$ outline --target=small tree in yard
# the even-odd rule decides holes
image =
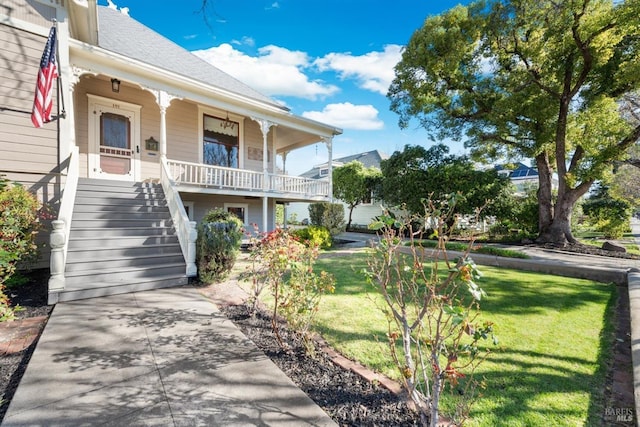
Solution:
[[[213,209],[204,216],[198,227],[197,249],[198,271],[199,278],[204,284],[222,280],[231,270],[235,263],[243,234],[243,222],[232,213],[219,209]]]
[[[390,353],[402,376],[407,394],[419,412],[423,425],[438,426],[440,398],[448,385],[456,398],[455,422],[462,423],[468,414],[478,383],[473,377],[475,369],[488,353],[480,349],[479,342],[493,336],[492,323],[479,321],[479,303],[485,292],[474,282],[480,275],[467,252],[457,260],[451,261],[444,250],[446,227],[453,205],[444,203],[436,207],[430,201],[422,221],[411,218],[400,220],[384,215],[370,226],[378,231],[379,241],[370,254],[365,272],[367,279],[380,293],[384,301],[383,309],[388,318],[389,324],[388,336]],[[428,259],[423,248],[413,240],[421,231],[412,229],[412,224],[425,223],[424,218],[436,219],[439,242],[438,249]],[[440,271],[438,258],[443,258],[446,269]],[[400,238],[403,234],[409,236],[409,246]]]
[[[272,328],[280,347],[287,349],[280,335],[277,320],[279,316],[283,316],[290,326],[299,336],[310,353],[313,349],[310,330],[323,294],[334,290],[334,278],[325,272],[315,274],[313,267],[318,256],[318,246],[313,244],[307,245],[300,242],[294,235],[283,229],[278,228],[264,235],[259,239],[255,238],[252,246],[251,261],[248,273],[252,281],[252,294],[250,299],[251,311],[255,314],[260,295],[265,288],[269,288],[274,299],[273,305]]]
[[[333,170],[333,191],[334,197],[346,203],[349,209],[348,220],[345,228],[349,232],[352,220],[352,214],[355,207],[371,199],[375,191],[381,182],[382,176],[380,169],[373,167],[365,168],[361,162],[357,161],[352,161]]]

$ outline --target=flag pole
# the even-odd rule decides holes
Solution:
[[[60,72],[58,72],[57,79],[57,93],[59,101],[58,108],[58,119],[62,118],[66,118],[66,113],[64,99],[64,92],[62,86],[62,81],[61,77]],[[59,44],[59,36],[60,34],[57,20],[55,18],[52,20],[56,30],[56,60],[60,70],[61,68]],[[62,107],[60,112],[60,103]]]

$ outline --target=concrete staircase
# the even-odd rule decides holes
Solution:
[[[171,219],[162,188],[159,184],[89,179],[79,179],[69,238],[65,275],[65,288],[58,296],[58,301],[66,301],[159,288],[183,285],[187,283],[185,261]]]

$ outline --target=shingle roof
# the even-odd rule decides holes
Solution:
[[[286,111],[287,109],[268,97],[229,75],[125,14],[107,7],[99,6],[98,11],[99,29],[98,46],[105,49],[142,62],[164,70],[170,71],[231,92],[279,107]]]
[[[337,167],[337,164],[345,164],[356,160],[361,162],[365,168],[373,167],[380,168],[380,164],[381,160],[388,159],[389,156],[377,150],[373,150],[371,151],[357,154],[335,159],[333,159],[333,168]],[[325,176],[327,175],[321,176],[319,171],[328,167],[327,163],[322,165],[318,165],[306,172],[300,175],[302,177],[316,179],[327,177]]]

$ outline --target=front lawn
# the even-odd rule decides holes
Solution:
[[[559,426],[600,425],[606,364],[612,343],[613,309],[616,296],[615,286],[584,280],[481,266],[484,276],[480,283],[487,294],[481,305],[484,318],[493,321],[500,343],[476,372],[476,378],[484,378],[487,386],[473,408],[468,426],[527,426],[550,425]],[[360,253],[318,259],[317,269],[331,272],[337,278],[336,293],[323,296],[317,319],[319,332],[332,346],[343,354],[393,378],[399,377],[386,353],[387,320],[377,307],[375,291],[366,284],[360,272],[365,266],[365,254]]]

